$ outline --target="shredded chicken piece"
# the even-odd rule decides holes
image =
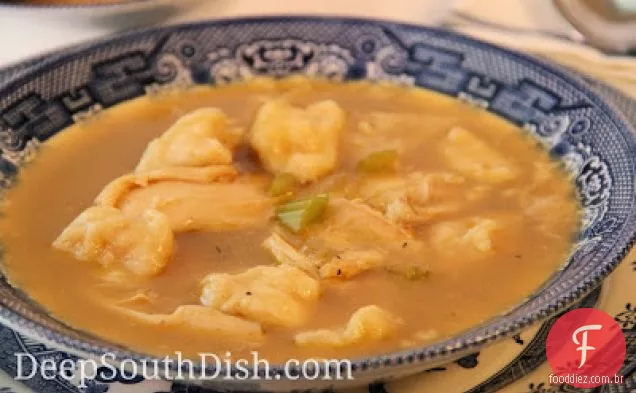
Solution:
[[[168,220],[162,213],[152,210],[147,210],[138,216],[126,216],[116,208],[104,206],[95,206],[89,208],[79,215],[61,234],[53,243],[54,248],[71,253],[78,259],[84,261],[95,261],[105,267],[109,267],[120,264],[133,273],[142,276],[152,276],[158,274],[168,262],[173,250],[174,238]]]
[[[408,180],[402,195],[389,201],[386,206],[385,215],[389,221],[403,225],[421,224],[448,214],[458,212],[465,205],[466,195],[459,192],[460,188],[455,186],[463,182],[462,178],[444,174],[431,174],[422,176],[411,176]],[[443,180],[438,177],[450,177]],[[454,189],[454,193],[449,191]]]
[[[157,300],[158,294],[148,289],[139,289],[132,295],[127,298],[117,302],[117,305],[123,307],[132,308],[142,306],[146,306],[150,305]]]
[[[523,209],[523,214],[535,221],[536,225],[546,234],[550,236],[561,236],[568,231],[568,229],[577,218],[576,206],[571,203],[569,196],[556,192],[552,195],[541,196],[533,195],[529,197],[524,194],[521,197]]]
[[[320,294],[320,283],[301,270],[287,264],[279,266],[257,266],[239,274],[210,274],[204,278],[202,285],[201,303],[206,306],[217,309],[228,314],[240,316],[256,321],[265,325],[294,327],[302,324],[306,319],[312,305],[317,301]]]
[[[372,250],[368,251],[348,251],[336,256],[329,262],[320,267],[320,278],[331,278],[336,277],[338,278],[349,279],[369,270],[376,268],[384,262],[385,255],[379,251]]]
[[[125,195],[137,188],[147,187],[149,185],[163,181],[179,181],[189,183],[203,184],[217,182],[228,182],[233,180],[237,177],[238,173],[234,167],[230,165],[218,165],[206,167],[173,167],[160,169],[142,173],[133,173],[122,176],[110,182],[100,193],[96,198],[95,203],[99,205],[110,206],[115,207]]]
[[[402,323],[401,320],[390,313],[375,305],[371,305],[359,309],[353,314],[345,327],[338,329],[325,329],[303,332],[296,335],[294,339],[296,344],[302,346],[325,347],[341,347],[375,342],[383,340],[393,335]]]
[[[405,192],[407,197],[410,202],[416,205],[424,205],[428,203],[439,203],[457,194],[461,186],[465,183],[465,179],[461,176],[451,173],[444,172],[424,174],[416,172],[409,177]]]
[[[378,176],[370,177],[363,182],[361,182],[357,189],[359,195],[363,198],[366,203],[375,208],[382,211],[386,211],[388,205],[393,201],[403,198],[407,187],[408,177],[395,175],[388,176]]]
[[[481,185],[474,186],[468,192],[464,191],[466,179],[453,173],[444,172],[434,173],[425,173],[416,172],[406,176],[386,176],[370,179],[359,188],[360,195],[372,206],[384,212],[387,219],[394,223],[407,226],[409,225],[426,223],[449,214],[458,212],[469,203],[481,200],[487,195],[490,190],[489,186]]]
[[[429,342],[433,340],[438,338],[440,336],[438,332],[435,330],[428,329],[430,330],[420,330],[415,332],[413,336],[417,340],[421,342]]]
[[[326,215],[323,221],[315,226],[312,232],[312,236],[308,241],[309,246],[315,249],[328,249],[338,253],[353,250],[376,250],[380,249],[391,250],[401,249],[405,242],[409,242],[414,250],[420,243],[413,239],[410,233],[397,225],[389,221],[379,212],[360,201],[353,201],[342,198],[333,198],[330,202]]]
[[[517,168],[497,151],[489,146],[474,134],[460,127],[455,127],[448,133],[446,138],[442,143],[442,153],[449,165],[462,174],[480,181],[487,183],[499,183],[514,179],[518,173]]]
[[[208,334],[212,339],[243,344],[248,347],[256,347],[263,343],[265,337],[260,324],[237,317],[225,314],[217,310],[202,306],[194,305],[185,305],[179,307],[171,314],[149,314],[118,307],[119,310],[137,319],[150,324],[179,328],[185,335],[189,331]]]
[[[146,281],[145,277],[129,273],[131,272],[127,269],[120,269],[116,268],[101,272],[102,273],[100,276],[101,281],[99,285],[103,285],[110,289],[115,287],[121,290],[128,289],[137,288],[141,282]]]
[[[493,250],[493,237],[496,231],[501,230],[501,224],[492,219],[484,218],[475,218],[471,219],[454,221],[447,221],[434,225],[431,229],[432,233],[431,240],[432,245],[437,248],[440,252],[447,253],[462,254],[467,257],[477,254],[483,254]]]
[[[326,175],[336,167],[339,138],[345,124],[345,113],[334,101],[328,100],[315,103],[303,109],[295,107],[281,100],[276,100],[265,104],[261,107],[252,126],[251,135],[251,145],[257,152],[266,169],[273,173],[288,173],[294,176],[301,182],[309,182],[317,180]]]
[[[386,262],[386,252],[391,251],[408,259],[422,250],[422,243],[412,238],[411,234],[397,225],[388,221],[382,214],[360,201],[352,201],[342,198],[332,198],[330,202],[325,216],[321,222],[311,225],[311,235],[305,239],[300,249],[293,246],[280,235],[275,233],[266,239],[263,246],[281,263],[297,267],[313,277],[327,278],[334,277],[349,279],[363,272],[384,266]],[[426,265],[421,268],[427,270]]]
[[[125,214],[136,215],[148,209],[153,209],[161,212],[166,215],[173,231],[178,232],[202,230],[213,231],[223,231],[265,226],[268,221],[273,214],[273,199],[265,195],[260,179],[245,177],[230,183],[215,183],[205,184],[177,181],[163,181],[149,184],[145,187],[133,189],[126,194],[117,198],[111,198],[119,201],[117,205]]]
[[[461,239],[470,243],[478,250],[484,252],[492,250],[493,246],[491,238],[492,234],[498,227],[496,221],[485,219],[478,222],[467,231]]]
[[[262,244],[265,249],[271,253],[278,262],[298,268],[313,277],[316,277],[318,272],[318,262],[315,261],[310,257],[302,253],[297,250],[277,233],[273,233]]]
[[[215,165],[226,165],[232,163],[232,150],[238,145],[242,138],[243,132],[240,128],[232,127],[229,120],[221,110],[216,108],[201,108],[183,116],[161,136],[150,143],[144,153],[135,171],[139,173],[169,167],[201,167]]]

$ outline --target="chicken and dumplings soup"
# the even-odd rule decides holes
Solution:
[[[3,269],[12,283],[68,325],[145,353],[161,355],[180,351],[192,357],[201,352],[231,352],[237,357],[255,350],[271,361],[317,357],[356,357],[418,347],[456,334],[510,309],[539,288],[568,258],[579,223],[579,207],[571,180],[557,163],[518,127],[485,111],[434,92],[379,83],[357,82],[340,83],[296,77],[277,80],[259,79],[217,87],[203,86],[146,96],[112,107],[63,131],[44,144],[7,194],[0,227],[4,249]]]

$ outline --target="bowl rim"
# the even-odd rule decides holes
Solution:
[[[632,206],[625,223],[629,233],[613,244],[620,243],[620,249],[608,248],[593,260],[599,264],[604,261],[602,269],[596,269],[588,273],[585,280],[577,283],[551,297],[550,304],[523,316],[497,330],[496,325],[536,296],[538,292],[554,280],[551,276],[533,293],[514,306],[478,324],[444,339],[425,346],[351,358],[354,373],[421,363],[433,366],[475,351],[495,341],[513,336],[530,326],[562,312],[585,297],[610,274],[627,255],[636,242],[636,190],[632,189]],[[62,64],[86,53],[148,34],[211,27],[219,27],[236,24],[267,22],[328,22],[350,24],[367,24],[423,31],[469,44],[474,48],[480,47],[490,49],[512,58],[531,64],[564,81],[581,92],[609,118],[618,128],[628,130],[635,154],[630,157],[636,158],[636,129],[611,102],[606,102],[590,83],[577,73],[549,61],[471,37],[461,33],[441,28],[374,18],[312,15],[268,15],[258,16],[220,18],[181,24],[138,29],[64,48],[48,59],[26,68],[14,79],[6,83],[0,83],[0,94],[13,90],[22,83],[58,65]],[[98,357],[107,352],[115,354],[117,359],[131,359],[139,364],[144,359],[160,359],[158,355],[145,354],[71,327],[62,321],[57,320],[82,336],[77,339],[50,329],[41,323],[28,319],[9,307],[0,298],[0,323],[44,343],[78,356],[93,358]],[[269,371],[283,373],[283,363],[270,365]],[[91,344],[82,338],[92,338],[99,339],[100,344]],[[300,367],[288,367],[284,371],[299,372]],[[201,370],[200,364],[194,363],[194,370]],[[474,334],[481,329],[486,333],[481,335]],[[232,366],[228,369],[234,374],[236,367]],[[178,367],[170,366],[171,371],[178,371]],[[612,253],[613,257],[608,261],[607,255]],[[474,336],[469,341],[466,336]],[[224,365],[219,370],[227,370]]]

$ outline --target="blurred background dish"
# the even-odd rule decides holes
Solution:
[[[568,44],[582,44],[609,54],[623,54],[636,51],[636,0],[561,0],[545,1],[517,0],[513,1],[499,0],[463,0],[455,9],[451,17],[444,22],[448,25],[469,25],[485,30],[495,31],[503,38],[512,38],[521,34],[534,37],[559,39]]]
[[[632,51],[636,51],[636,1],[632,0],[554,0],[554,3],[563,16],[583,35],[589,44],[610,52],[626,53]]]

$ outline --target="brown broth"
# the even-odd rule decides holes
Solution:
[[[140,98],[107,110],[58,134],[43,146],[35,159],[21,171],[17,185],[8,192],[0,228],[5,248],[3,267],[12,283],[23,290],[63,322],[134,349],[156,354],[169,354],[177,350],[189,354],[234,350],[237,357],[248,349],[226,348],[205,334],[183,336],[178,329],[145,324],[115,310],[113,306],[143,289],[156,293],[156,301],[135,309],[155,313],[169,313],[181,304],[198,304],[198,286],[202,276],[214,272],[239,272],[256,265],[271,264],[271,257],[259,246],[273,228],[260,228],[249,231],[220,233],[188,233],[178,235],[175,255],[163,274],[125,287],[104,283],[98,264],[78,262],[73,256],[53,249],[50,243],[86,207],[109,181],[133,169],[149,141],[163,132],[182,115],[198,107],[215,106],[222,109],[239,124],[248,128],[258,107],[269,98],[285,95],[292,103],[305,105],[327,97],[336,100],[348,113],[347,130],[342,137],[339,170],[356,180],[363,180],[353,169],[363,154],[350,142],[357,123],[375,110],[420,116],[425,121],[409,128],[396,129],[390,137],[413,147],[401,156],[401,172],[413,168],[424,171],[449,170],[438,151],[440,138],[453,126],[461,126],[473,132],[521,168],[519,178],[494,187],[489,196],[466,211],[443,219],[504,214],[520,217],[512,230],[498,234],[500,247],[489,259],[476,261],[439,253],[427,247],[421,254],[431,266],[427,279],[408,282],[379,271],[367,272],[349,281],[332,280],[322,281],[323,294],[307,325],[294,329],[268,329],[260,354],[274,361],[290,358],[359,356],[391,351],[423,343],[405,342],[417,331],[437,331],[436,340],[461,332],[516,305],[533,292],[566,260],[577,225],[577,206],[570,180],[554,166],[547,179],[532,187],[535,164],[550,166],[550,158],[516,127],[484,111],[436,93],[367,83],[335,84],[293,79],[278,82],[260,81],[219,88],[201,87]],[[373,303],[404,319],[406,325],[390,340],[338,349],[300,349],[291,341],[295,331],[342,326],[356,309]],[[562,199],[557,209],[546,213],[547,220],[522,213],[527,201],[552,195]],[[334,179],[337,173],[304,191],[310,195]],[[416,235],[428,243],[428,225],[417,229]],[[244,167],[254,168],[256,163],[242,162]],[[378,141],[379,150],[386,141]]]

